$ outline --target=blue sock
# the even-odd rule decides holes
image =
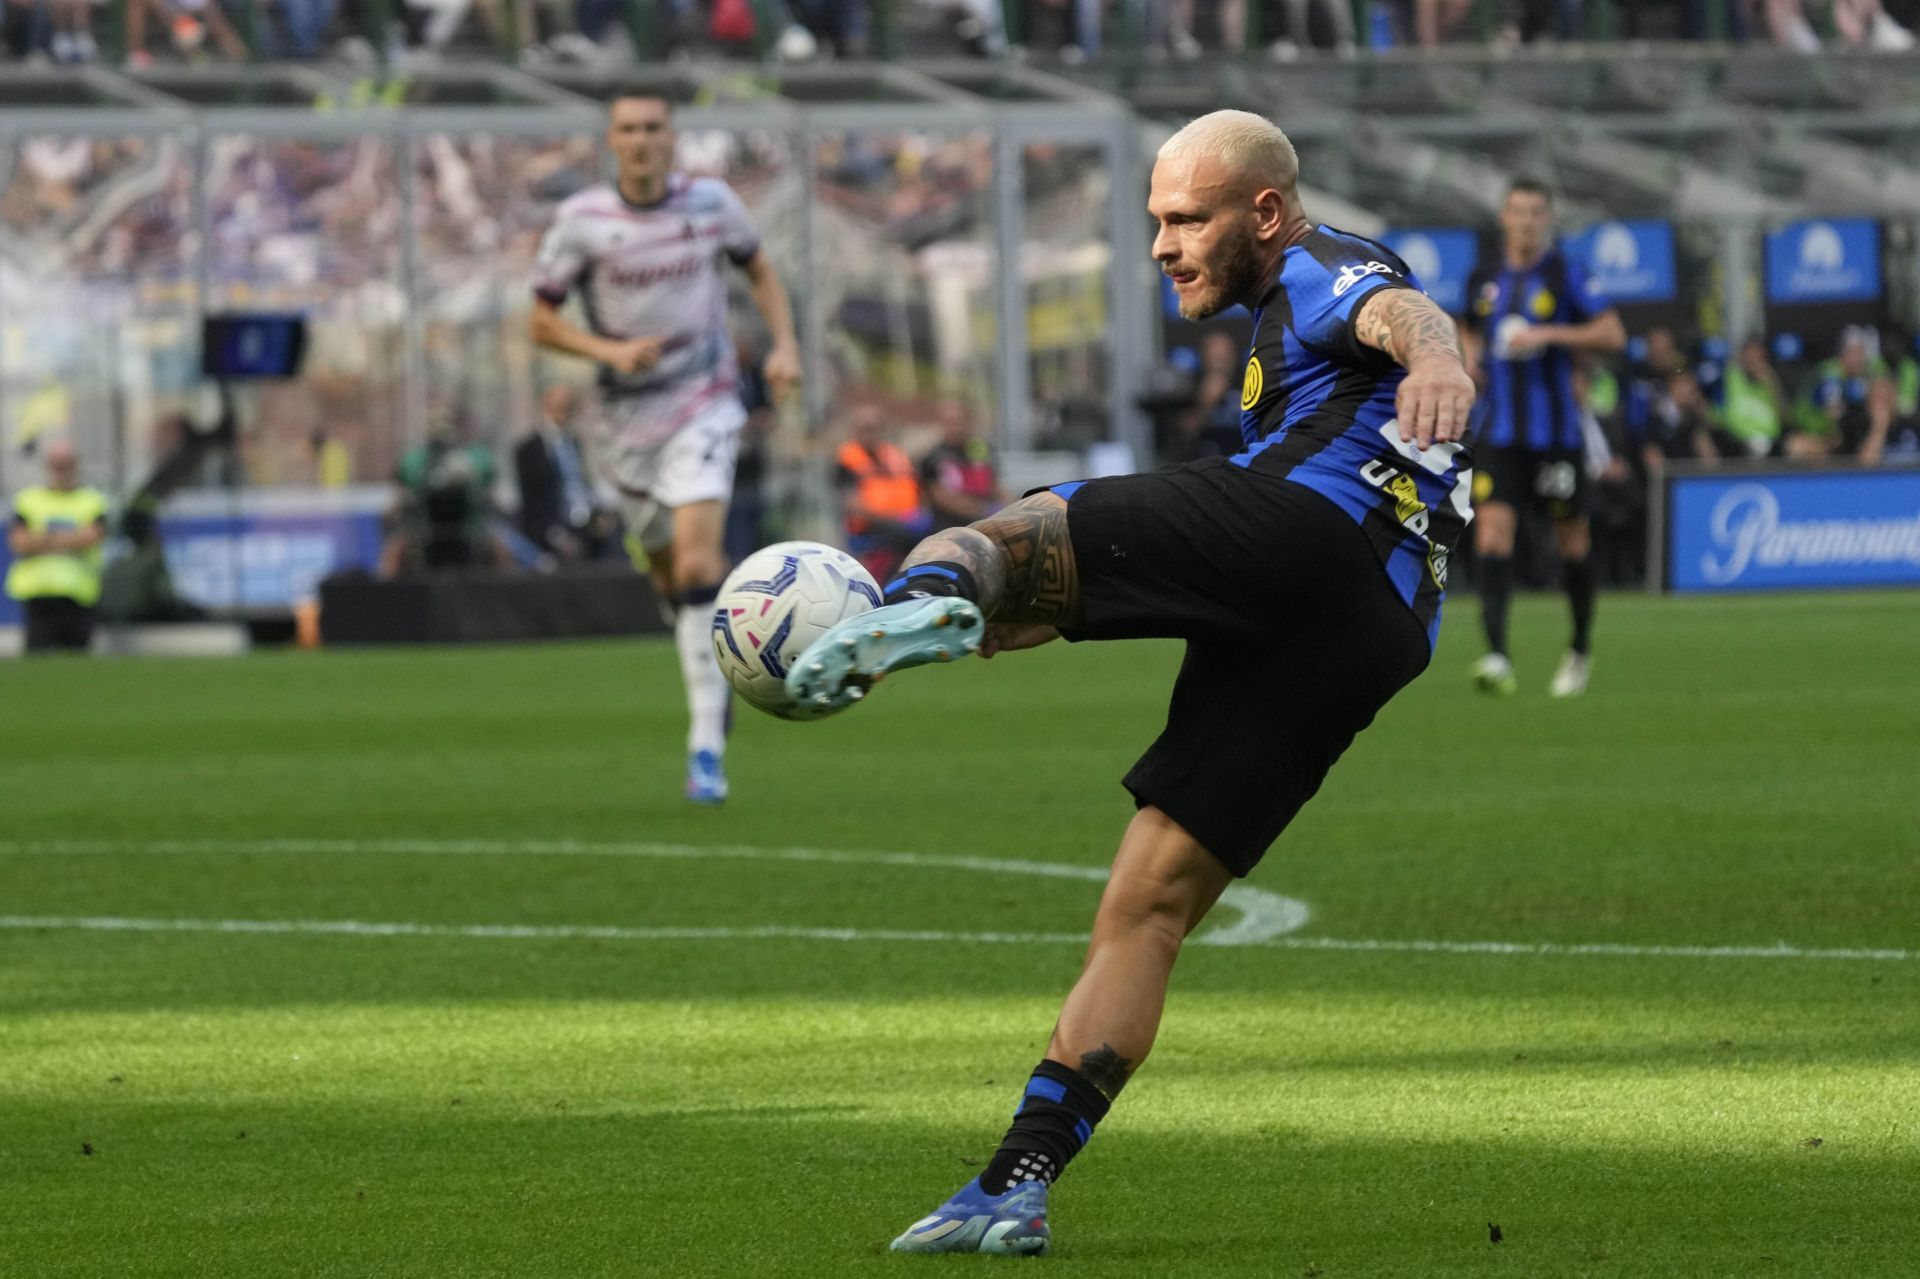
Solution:
[[[884,603],[894,604],[916,599],[936,596],[963,597],[978,603],[978,588],[972,573],[962,564],[942,561],[929,561],[908,567],[885,585]]]
[[[1028,1082],[1014,1121],[979,1181],[986,1193],[997,1195],[1024,1181],[1053,1182],[1091,1137],[1097,1124],[1105,1117],[1111,1102],[1096,1086],[1077,1071],[1056,1061],[1042,1060]]]

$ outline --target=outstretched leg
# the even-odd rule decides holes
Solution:
[[[1078,573],[1068,529],[1066,500],[1050,492],[1032,495],[971,526],[940,532],[920,542],[885,589],[884,605],[829,628],[792,662],[785,686],[802,713],[813,716],[835,713],[861,699],[871,684],[893,671],[953,659],[981,649],[986,624],[1047,627],[1075,626],[1082,618]]]

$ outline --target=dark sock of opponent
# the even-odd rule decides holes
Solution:
[[[1573,624],[1572,651],[1584,656],[1589,652],[1596,597],[1596,584],[1591,562],[1586,559],[1575,561],[1568,561],[1563,564],[1565,589],[1570,602]]]
[[[1504,655],[1506,651],[1508,610],[1512,592],[1513,570],[1511,556],[1482,555],[1477,561],[1475,567],[1479,584],[1482,607],[1482,620],[1489,651]]]

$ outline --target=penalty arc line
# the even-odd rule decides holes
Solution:
[[[1109,873],[1104,867],[960,855],[725,844],[704,845],[656,842],[593,843],[573,841],[275,839],[250,841],[188,840],[137,842],[102,840],[0,841],[0,855],[361,855],[638,857],[683,860],[735,859],[956,870],[1105,882]],[[1251,946],[1299,930],[1312,916],[1306,903],[1240,882],[1224,890],[1218,903],[1238,914],[1238,919],[1211,928],[1190,939],[1198,946]],[[902,932],[893,940],[965,940],[973,936],[1009,941],[1088,940],[1085,934],[970,934],[940,930],[792,929],[746,926],[720,935],[735,937],[798,936],[832,940],[847,932],[863,938]]]
[[[574,841],[277,839],[273,840],[183,840],[140,842],[101,840],[0,841],[0,855],[79,855],[94,854],[572,856],[651,857],[689,860],[732,859],[964,870],[1105,882],[1105,869],[1081,865],[955,855],[739,845],[705,845],[645,842],[593,843]],[[449,937],[484,939],[719,940],[788,939],[846,942],[876,941],[1007,944],[1086,944],[1086,933],[927,930],[769,925],[729,926],[465,925],[345,920],[211,920],[147,919],[111,916],[9,916],[0,916],[0,929]],[[1893,948],[1809,948],[1780,943],[1769,946],[1355,939],[1290,936],[1311,918],[1305,903],[1244,884],[1233,884],[1220,900],[1240,913],[1239,920],[1191,938],[1195,944],[1352,952],[1543,956],[1906,961],[1920,959],[1920,950]]]

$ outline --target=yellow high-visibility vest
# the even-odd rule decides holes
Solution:
[[[49,597],[71,599],[89,608],[97,602],[101,591],[102,549],[97,546],[84,551],[16,557],[6,576],[6,593],[18,600]],[[84,486],[62,491],[39,486],[25,489],[14,498],[13,517],[35,533],[57,530],[84,530],[106,517],[107,500],[100,491]]]

